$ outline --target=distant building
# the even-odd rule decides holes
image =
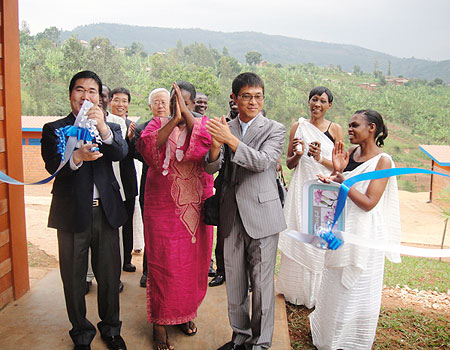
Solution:
[[[427,155],[431,160],[431,170],[432,170],[450,175],[450,146],[446,145],[420,145],[419,149]],[[441,195],[442,190],[450,186],[450,178],[442,176],[436,175],[430,175],[430,194],[429,201],[434,203]]]
[[[267,61],[263,60],[260,61],[260,62],[256,64],[256,66],[261,67],[263,67],[267,65]]]
[[[409,81],[409,79],[401,77],[402,78],[398,77],[398,78],[390,76],[386,76],[385,78],[386,84],[393,84],[398,86],[402,86],[403,85]]]
[[[87,41],[83,40],[80,39],[79,42],[82,46],[87,47],[89,46],[89,43]]]
[[[373,83],[361,83],[363,84],[359,84],[358,86],[369,91],[375,91],[377,89],[378,85],[379,84]]]

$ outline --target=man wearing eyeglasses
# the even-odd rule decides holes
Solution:
[[[74,350],[90,350],[90,344],[96,333],[95,327],[86,317],[85,293],[86,289],[86,275],[88,267],[88,249],[92,250],[92,266],[98,285],[98,313],[101,320],[97,325],[102,337],[109,349],[118,350],[126,350],[126,345],[120,334],[122,323],[119,318],[119,289],[120,267],[119,236],[118,228],[126,221],[126,213],[119,191],[119,186],[112,170],[112,161],[119,161],[124,158],[128,150],[127,144],[122,137],[119,124],[105,122],[104,114],[99,106],[99,99],[102,92],[102,82],[95,72],[83,71],[75,74],[69,85],[69,97],[72,111],[67,117],[44,125],[41,143],[41,152],[47,169],[52,175],[60,165],[62,156],[58,151],[58,137],[54,130],[73,125],[85,99],[95,104],[87,113],[87,118],[96,121],[96,126],[103,143],[98,145],[83,144],[73,152],[68,162],[55,177],[52,192],[52,201],[49,215],[48,226],[57,229],[60,267],[68,316],[73,328],[69,333],[75,345]]]
[[[255,73],[242,73],[235,78],[232,84],[232,96],[238,107],[239,116],[226,124],[225,117],[212,119],[207,124],[207,129],[214,139],[205,166],[207,173],[213,173],[223,166],[224,177],[221,191],[220,206],[220,223],[218,229],[224,238],[224,253],[229,320],[233,331],[232,340],[218,349],[222,350],[267,349],[271,346],[274,324],[274,272],[278,239],[278,235],[286,226],[276,183],[276,165],[282,153],[285,137],[285,128],[282,124],[264,117],[261,112],[264,104],[264,81]],[[251,319],[249,311],[250,299],[248,289],[249,278],[252,288]]]

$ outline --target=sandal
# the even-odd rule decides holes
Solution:
[[[190,336],[194,336],[197,332],[197,328],[194,322],[192,321],[188,321],[188,322],[178,325],[178,326],[185,335]]]
[[[153,349],[156,350],[174,350],[174,346],[170,345],[167,332],[164,326],[162,325],[155,325],[164,329],[165,337],[165,341],[161,340],[162,339],[157,339],[155,329],[154,327],[153,334]]]

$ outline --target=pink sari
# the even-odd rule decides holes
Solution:
[[[137,148],[149,166],[145,196],[144,225],[145,248],[148,261],[147,306],[149,323],[171,325],[184,323],[196,317],[198,308],[206,293],[208,278],[208,271],[212,250],[213,228],[203,223],[203,201],[213,195],[213,177],[205,173],[203,169],[204,158],[211,145],[211,137],[205,128],[207,117],[196,119],[194,127],[190,136],[180,131],[178,127],[173,130],[166,144],[157,149],[158,130],[167,123],[167,118],[154,118],[142,133],[138,141]],[[165,152],[168,144],[171,152]]]

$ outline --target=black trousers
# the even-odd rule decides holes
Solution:
[[[215,251],[215,256],[217,269],[217,273],[225,274],[224,255],[224,240],[223,235],[219,234],[218,230],[217,232],[217,237]]]
[[[144,187],[142,184],[143,184],[141,179],[141,185],[140,190],[139,200],[142,216],[143,218],[144,208],[144,200],[145,184],[145,180],[144,183]],[[144,247],[143,256],[143,274],[147,275],[148,269],[147,260],[145,252],[145,248]],[[144,176],[144,172],[143,171],[142,176]],[[146,171],[145,174],[147,173]]]
[[[128,217],[128,218],[123,227],[122,232],[124,260],[124,264],[128,264],[131,263],[132,255],[131,255],[133,248],[133,218],[135,206],[135,197],[131,198],[124,201],[124,203]]]
[[[90,344],[96,333],[95,328],[90,321],[86,319],[86,305],[85,301],[86,279],[88,264],[88,251],[90,246],[92,254],[92,265],[94,274],[98,284],[98,313],[101,320],[97,325],[102,336],[106,337],[120,335],[121,323],[119,316],[119,282],[121,273],[118,229],[112,228],[107,221],[101,206],[93,208],[92,226],[83,232],[75,233],[58,230],[58,239],[60,271],[63,284],[67,311],[69,319],[73,327],[69,333],[75,345],[85,345]]]

